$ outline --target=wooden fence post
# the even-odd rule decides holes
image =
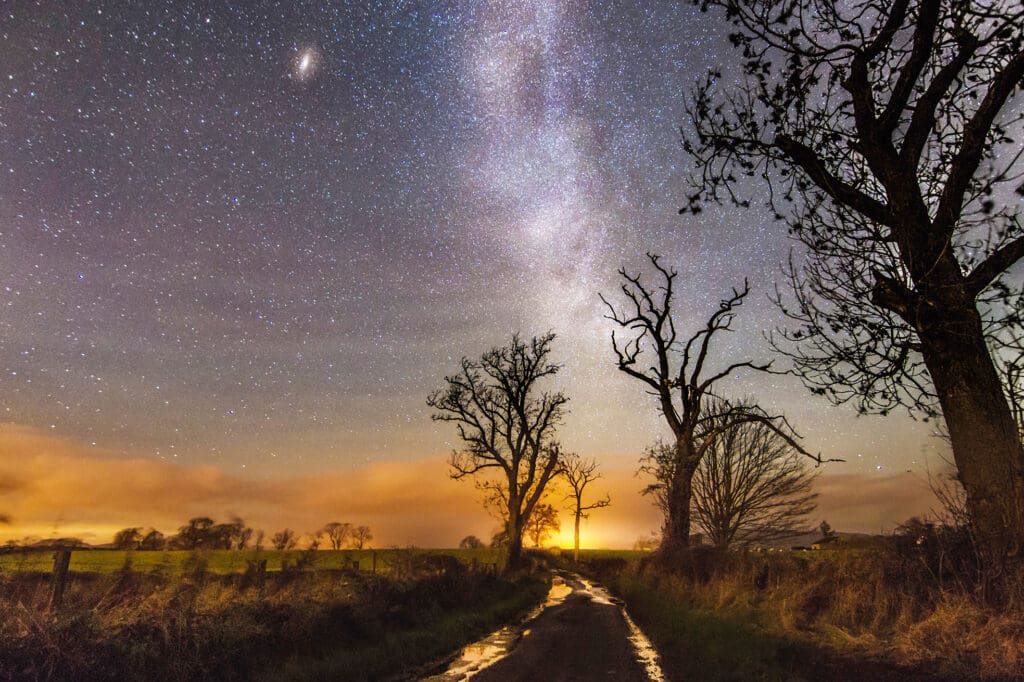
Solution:
[[[52,614],[60,609],[67,584],[69,580],[69,569],[71,554],[71,550],[66,548],[60,548],[55,551],[51,585],[51,595],[49,609]]]
[[[267,567],[267,559],[258,560],[257,569],[257,580],[258,594],[262,597],[266,581]]]

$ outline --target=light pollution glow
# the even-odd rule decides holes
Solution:
[[[108,543],[116,531],[128,526],[154,527],[171,534],[190,517],[202,515],[224,520],[236,515],[269,534],[286,527],[305,534],[335,520],[371,526],[376,546],[452,547],[471,533],[487,542],[499,524],[482,509],[474,486],[447,479],[443,458],[373,463],[353,470],[268,477],[237,474],[216,466],[187,465],[99,452],[89,446],[23,426],[0,423],[0,498],[12,523],[0,526],[0,542],[32,536],[40,538],[77,537],[92,543]],[[845,474],[821,477],[818,488],[822,495],[819,515],[839,529],[869,532],[889,530],[911,513],[925,513],[935,504],[924,481],[910,474],[900,477]],[[581,546],[597,548],[628,548],[660,526],[659,513],[638,492],[644,482],[633,475],[633,464],[622,460],[604,468],[604,477],[592,484],[593,494],[611,493],[613,506],[597,511],[582,525]],[[572,547],[572,518],[566,511],[561,512],[562,531],[548,544]],[[553,493],[550,500],[559,506],[559,494]]]

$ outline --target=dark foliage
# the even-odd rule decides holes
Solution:
[[[686,211],[696,213],[707,200],[748,206],[756,179],[767,181],[767,205],[800,244],[788,268],[788,293],[776,297],[792,324],[774,337],[777,350],[788,356],[811,389],[837,402],[855,401],[861,409],[885,413],[902,404],[916,414],[944,416],[975,524],[993,559],[1024,549],[1024,453],[991,352],[1007,353],[1020,332],[1024,295],[1016,267],[1024,255],[1024,227],[1019,199],[1023,152],[1015,139],[1024,124],[1024,111],[1013,104],[1024,77],[1024,6],[1011,0],[983,3],[918,0],[832,2],[699,0],[702,9],[719,9],[731,27],[741,85],[722,88],[722,73],[710,73],[688,95],[686,108],[693,125],[683,128],[683,147],[696,162]]]

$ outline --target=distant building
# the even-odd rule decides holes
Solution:
[[[812,543],[811,547],[813,550],[830,549],[835,549],[834,545],[839,543],[839,538],[836,534],[831,536],[824,537]],[[831,548],[830,545],[833,545]]]

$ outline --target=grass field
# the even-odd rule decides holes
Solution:
[[[494,550],[393,550],[302,552],[211,551],[125,552],[97,550],[75,551],[64,597],[58,608],[50,606],[52,550],[4,555],[0,578],[0,666],[0,679],[167,680],[333,679],[356,680],[387,679],[399,673],[409,675],[533,608],[546,594],[550,583],[545,574],[508,578],[466,566],[476,559],[481,566],[498,558]],[[248,560],[268,560],[267,575],[247,573]],[[360,561],[360,572],[338,571],[348,559]],[[299,561],[302,570],[280,570]],[[430,561],[437,554],[449,555],[444,560]],[[376,555],[378,572],[369,571]]]
[[[650,556],[652,552],[641,550],[620,550],[598,549],[580,549],[580,562],[588,562],[615,559],[620,559],[630,562],[636,561],[645,556]],[[562,550],[562,556],[571,558],[572,554],[572,550]]]
[[[135,551],[89,549],[72,551],[70,568],[71,572],[107,574],[121,570],[129,560],[132,571],[142,572],[163,572],[169,575],[176,575],[196,556],[205,561],[207,572],[223,575],[244,572],[251,561],[266,560],[269,573],[279,571],[286,565],[293,566],[307,554],[304,550],[204,550],[196,552],[183,550]],[[371,571],[376,563],[377,570],[387,572],[397,560],[407,561],[409,553],[420,555],[441,554],[453,556],[464,563],[499,564],[503,561],[500,550],[482,548],[474,550],[454,549],[435,549],[429,550],[407,549],[321,550],[310,553],[314,568],[328,570],[349,568],[352,562],[357,562],[360,570]],[[12,552],[0,554],[0,572],[51,572],[53,567],[53,550],[16,550]]]

